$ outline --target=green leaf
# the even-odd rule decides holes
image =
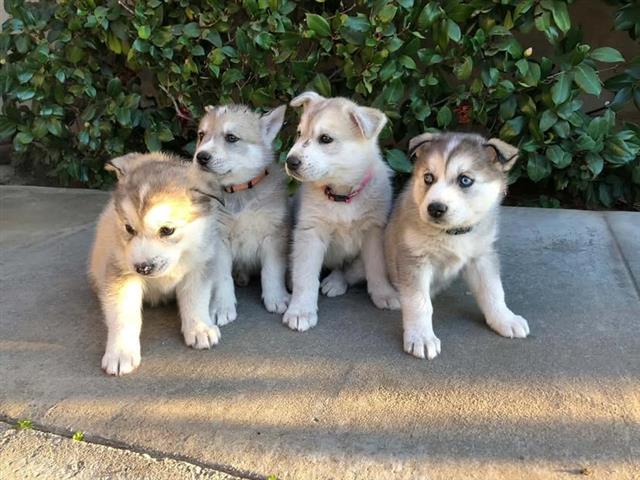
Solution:
[[[72,440],[77,441],[83,441],[84,439],[84,433],[80,431],[75,431],[72,436]]]
[[[318,36],[322,37],[331,36],[331,28],[329,23],[322,15],[306,13],[306,20],[308,28],[317,34]]]
[[[314,77],[313,83],[315,90],[323,96],[327,97],[331,97],[331,85],[330,81],[326,75],[319,73]]]
[[[47,125],[48,132],[57,137],[61,137],[63,132],[62,124],[58,118],[52,117],[49,121]]]
[[[463,63],[454,67],[454,72],[457,78],[461,80],[466,80],[470,78],[472,72],[473,66],[473,60],[467,55],[464,59]]]
[[[119,78],[115,77],[110,80],[107,86],[107,94],[112,97],[114,97],[118,95],[122,90],[122,84]]]
[[[506,122],[500,130],[499,136],[505,140],[509,141],[518,136],[521,132],[524,126],[525,122],[525,118],[522,116],[518,116]]]
[[[160,140],[157,134],[150,129],[146,129],[144,136],[145,143],[149,151],[160,151],[162,147]]]
[[[398,149],[392,149],[387,151],[386,159],[389,164],[394,171],[404,173],[411,173],[413,169],[413,164],[407,157],[404,152]]]
[[[548,160],[543,156],[538,154],[534,154],[529,157],[527,165],[527,173],[529,178],[534,182],[538,182],[546,177],[551,173],[552,169],[550,164]]]
[[[196,38],[199,37],[200,33],[200,28],[198,24],[194,22],[193,22],[186,24],[183,29],[183,33],[188,37],[192,38]]]
[[[416,64],[414,60],[410,57],[406,55],[403,55],[398,58],[398,62],[406,68],[409,69],[416,69]]]
[[[601,84],[598,75],[595,70],[591,67],[583,63],[576,66],[575,71],[574,79],[578,86],[586,93],[594,95],[599,95],[601,91]]]
[[[570,165],[572,160],[572,156],[567,152],[563,150],[561,146],[557,145],[552,145],[546,149],[546,154],[548,159],[559,169],[565,168]]]
[[[378,17],[382,22],[387,23],[391,21],[395,16],[397,11],[397,7],[393,5],[389,4],[382,9],[378,15]]]
[[[16,96],[18,100],[22,101],[26,101],[32,99],[35,95],[35,90],[29,87],[20,87],[20,88],[16,90]]]
[[[368,20],[365,16],[358,16],[356,17],[348,17],[345,24],[346,27],[357,32],[368,32],[371,26]]]
[[[571,82],[572,80],[570,74],[566,72],[564,72],[559,75],[558,79],[551,88],[552,101],[553,101],[555,105],[559,105],[565,102],[569,98],[571,90]]]
[[[546,132],[548,130],[556,123],[558,119],[557,115],[553,112],[549,110],[545,110],[540,118],[539,127],[542,132]]]
[[[14,141],[16,142],[23,145],[27,145],[33,141],[33,135],[29,132],[20,132],[15,136]]]
[[[619,51],[614,48],[608,47],[602,47],[594,50],[590,53],[590,57],[595,60],[602,62],[610,63],[619,62],[624,62],[625,60]]]
[[[447,21],[447,34],[449,38],[455,42],[459,42],[461,38],[461,31],[459,26],[453,20],[449,19]]]
[[[602,157],[598,154],[593,152],[588,152],[585,157],[589,170],[593,173],[594,177],[598,175],[602,172],[604,165],[604,161]]]
[[[445,107],[440,108],[437,114],[437,123],[440,128],[445,128],[452,122],[453,116],[451,109],[447,106],[443,106]]]
[[[151,27],[148,25],[142,25],[137,27],[137,33],[139,38],[144,39],[149,39],[151,35]]]
[[[6,139],[10,137],[15,133],[16,129],[16,125],[11,121],[7,118],[3,116],[0,116],[0,140]]]
[[[557,0],[553,2],[553,6],[551,10],[554,21],[560,30],[565,33],[568,32],[571,27],[571,23],[569,14],[566,2],[562,0]]]

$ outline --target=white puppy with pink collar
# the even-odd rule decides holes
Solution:
[[[298,138],[287,156],[286,169],[288,174],[302,183],[299,195],[300,204],[297,215],[292,255],[292,299],[282,321],[294,330],[304,331],[317,324],[318,289],[328,296],[345,294],[348,286],[366,279],[369,295],[378,308],[399,309],[399,296],[388,280],[383,251],[383,234],[392,203],[391,171],[383,159],[378,143],[378,137],[387,120],[383,112],[373,108],[363,107],[345,98],[325,98],[314,92],[305,92],[292,100],[290,106],[304,108],[298,128]],[[331,273],[320,282],[322,266],[331,269]]]

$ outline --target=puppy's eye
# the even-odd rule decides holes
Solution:
[[[198,141],[202,141],[202,140],[204,136],[204,132],[203,131],[199,131],[197,135],[198,135]]]
[[[229,133],[225,135],[225,141],[229,143],[235,143],[240,140],[239,139],[238,137],[231,133]]]
[[[427,172],[427,173],[424,174],[424,180],[425,184],[430,185],[434,183],[435,182],[435,178],[433,174]]]
[[[458,183],[461,188],[469,188],[472,184],[473,186],[474,181],[473,179],[465,175],[460,175],[458,178]]]
[[[132,235],[132,236],[136,234],[136,232],[134,228],[129,224],[125,224],[125,229],[128,234]]]
[[[164,226],[159,229],[159,235],[162,237],[166,237],[170,236],[175,232],[175,228],[173,227]]]
[[[333,138],[328,135],[324,134],[323,134],[318,139],[321,144],[328,144],[333,142]]]

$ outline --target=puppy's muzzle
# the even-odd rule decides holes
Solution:
[[[196,161],[202,166],[207,166],[208,163],[211,158],[211,154],[208,152],[203,150],[203,151],[198,152],[196,155]]]
[[[152,274],[156,269],[157,265],[153,262],[141,262],[143,263],[138,263],[134,265],[135,271],[139,274],[145,276]]]
[[[448,209],[447,205],[440,202],[433,202],[428,205],[427,210],[431,217],[436,219],[441,218],[445,214]]]
[[[301,159],[299,157],[295,156],[288,156],[286,160],[286,165],[289,170],[293,172],[297,171],[300,167],[302,163]]]

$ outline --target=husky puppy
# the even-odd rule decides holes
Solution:
[[[89,274],[102,306],[108,330],[106,350],[102,360],[102,367],[108,374],[123,375],[132,372],[140,363],[140,334],[142,322],[141,312],[143,301],[154,305],[176,294],[182,322],[182,331],[186,344],[197,349],[207,349],[218,343],[220,336],[219,328],[212,324],[209,311],[212,283],[210,270],[211,260],[215,253],[218,234],[214,211],[218,204],[209,194],[192,189],[189,180],[189,164],[175,157],[159,153],[141,154],[133,153],[109,161],[105,168],[116,172],[118,179],[117,187],[99,219],[90,259]]]
[[[221,267],[215,270],[220,274],[215,278],[216,290],[212,303],[212,318],[217,325],[224,325],[236,319],[236,301],[233,279],[240,285],[246,285],[252,273],[260,270],[263,302],[269,312],[282,313],[286,310],[290,297],[285,285],[286,258],[289,224],[286,178],[281,168],[275,164],[272,144],[283,123],[286,105],[281,106],[263,116],[242,105],[214,106],[209,106],[199,125],[197,147],[193,158],[192,173],[205,185],[211,181],[223,187],[222,199],[229,217],[229,233],[217,255]]]
[[[288,174],[302,183],[299,193],[299,206],[294,234],[292,258],[292,278],[293,290],[291,303],[283,318],[283,323],[298,331],[304,331],[316,325],[318,293],[319,287],[326,296],[344,295],[348,286],[366,279],[370,297],[378,308],[400,308],[398,296],[388,279],[383,254],[383,232],[391,206],[392,192],[390,181],[391,171],[383,160],[378,143],[378,136],[387,121],[386,116],[380,110],[360,106],[345,98],[325,98],[314,92],[305,92],[293,99],[289,105],[303,108],[296,141],[287,156],[286,169]],[[333,270],[320,284],[319,278],[323,265]]]
[[[411,180],[397,201],[385,234],[386,259],[391,279],[400,292],[402,308],[404,350],[416,357],[434,359],[440,352],[440,340],[435,336],[432,325],[433,311],[431,297],[447,285],[461,271],[480,307],[489,326],[500,335],[512,338],[525,338],[529,333],[528,321],[514,313],[506,306],[499,271],[499,263],[494,244],[497,234],[498,207],[506,191],[506,175],[517,159],[518,149],[498,139],[487,140],[476,134],[439,134],[425,133],[411,140],[409,148],[416,165]]]

